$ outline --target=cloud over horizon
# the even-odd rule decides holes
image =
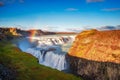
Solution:
[[[50,32],[58,31],[59,27],[57,26],[50,26],[46,25],[48,26],[44,26],[44,28],[40,28],[44,31],[52,31]]]
[[[72,32],[77,32],[78,33],[82,31],[87,30],[96,29],[101,31],[108,30],[120,30],[120,25],[116,25],[118,26],[103,26],[95,28],[89,27],[85,27],[73,28],[68,28],[65,30]]]
[[[116,25],[118,26],[103,26],[96,29],[100,30],[120,30],[120,25]]]
[[[66,28],[67,31],[72,32],[80,32],[84,30],[84,28],[80,27],[78,28]]]
[[[102,11],[119,11],[120,9],[120,8],[106,8],[102,9]]]

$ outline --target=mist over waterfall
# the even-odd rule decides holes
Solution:
[[[48,36],[31,37],[27,37],[24,39],[20,41],[19,42],[18,47],[23,51],[31,54],[37,58],[40,64],[51,67],[52,68],[57,69],[61,71],[63,70],[67,70],[69,68],[69,64],[68,64],[65,56],[73,41],[75,37],[75,35],[67,35],[69,36],[59,35],[60,36],[56,35],[50,35]]]

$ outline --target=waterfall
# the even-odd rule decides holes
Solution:
[[[53,51],[48,51],[48,52],[45,50],[40,49],[42,50],[40,50],[32,48],[28,48],[30,49],[27,49],[26,53],[27,52],[31,54],[37,58],[38,58],[40,64],[44,64],[43,65],[51,67],[57,69],[61,71],[62,70],[66,70],[68,67],[68,65],[65,58],[65,54],[62,54],[62,51],[60,55],[60,53],[56,53]]]
[[[66,45],[71,43],[74,39],[73,36],[61,36],[63,37],[59,36],[60,37],[56,36],[58,37],[54,36],[45,36],[43,37],[28,37],[26,42],[26,39],[24,42],[24,40],[19,43],[19,46],[23,51],[31,54],[37,58],[38,58],[39,63],[43,65],[48,66],[55,69],[62,71],[62,70],[66,70],[70,67],[69,66],[67,62],[65,57],[66,53],[64,50],[63,52],[62,45]],[[29,42],[29,38],[32,38],[34,42]]]

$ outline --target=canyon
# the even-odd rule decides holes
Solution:
[[[46,35],[48,36],[43,36],[31,37],[27,37],[19,42],[18,43],[18,47],[23,51],[31,54],[37,58],[39,63],[43,65],[48,66],[61,71],[66,70],[70,69],[69,68],[69,65],[66,59],[66,55],[69,49],[72,44],[73,40],[74,42],[75,35]]]
[[[111,30],[99,31],[95,29],[83,31],[81,33],[77,34],[62,32],[56,33],[52,32],[45,32],[41,30],[30,30],[26,31],[17,29],[0,29],[1,33],[0,34],[0,40],[8,38],[7,40],[13,39],[13,37],[17,36],[17,43],[15,43],[16,47],[17,47],[22,51],[32,55],[37,58],[39,64],[47,66],[57,70],[62,71],[69,72],[77,76],[81,77],[85,80],[119,80],[120,78],[120,30]],[[13,35],[12,36],[7,34],[11,33]]]
[[[86,80],[119,80],[120,78],[120,30],[103,31],[91,30],[86,30],[88,31],[84,31],[77,35],[73,44],[68,53],[68,56],[70,64],[70,68],[75,75],[81,76]]]

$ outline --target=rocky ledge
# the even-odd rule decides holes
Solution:
[[[9,69],[1,64],[0,65],[0,80],[16,80],[16,72],[10,69]]]
[[[67,57],[70,63],[70,68],[74,74],[79,75],[77,76],[81,76],[86,80],[119,80],[120,78],[120,30],[105,31],[89,30],[88,31],[84,31],[77,35],[75,40],[71,48],[68,53],[68,55]]]

